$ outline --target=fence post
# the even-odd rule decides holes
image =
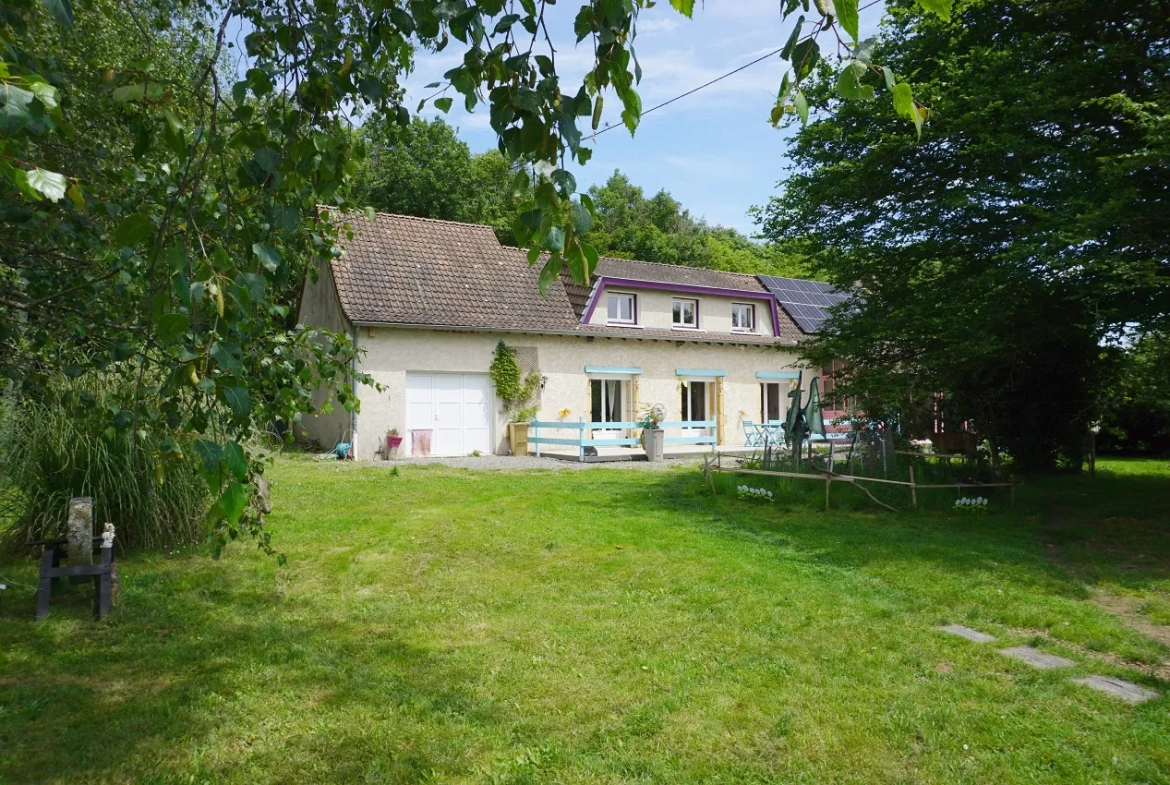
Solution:
[[[830,475],[826,475],[825,482],[825,511],[827,512],[829,509],[830,496],[831,480],[832,479]]]
[[[579,417],[579,462],[584,462],[585,456],[585,424],[582,417]]]
[[[917,499],[915,477],[913,464],[911,464],[909,468],[910,482],[910,488],[913,506],[917,511]]]
[[[537,458],[541,457],[541,444],[539,440],[540,431],[539,427],[540,423],[539,419],[532,422],[533,436],[537,441],[535,443],[535,454]]]

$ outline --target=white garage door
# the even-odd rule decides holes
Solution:
[[[491,427],[493,390],[490,378],[485,374],[407,373],[407,427],[408,453],[412,455],[425,454],[424,441],[429,434],[430,444],[429,454],[443,456],[467,455],[476,450],[486,454],[491,453]]]

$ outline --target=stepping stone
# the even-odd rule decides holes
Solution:
[[[970,641],[978,643],[985,643],[995,640],[994,636],[979,631],[962,625],[948,625],[937,628],[945,632],[962,637]]]
[[[1132,704],[1138,704],[1158,697],[1158,693],[1135,684],[1118,678],[1095,675],[1083,678],[1073,679],[1076,683],[1082,684],[1106,693]]]
[[[1075,664],[1073,661],[1056,655],[1047,654],[1029,646],[1021,646],[999,650],[1003,655],[1017,659],[1040,669],[1048,669],[1071,666]]]

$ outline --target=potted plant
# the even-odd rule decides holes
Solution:
[[[404,438],[400,436],[397,428],[390,428],[386,433],[387,458],[399,448]]]
[[[665,408],[660,404],[652,404],[644,407],[638,421],[638,425],[642,430],[642,444],[648,460],[654,462],[663,460],[664,432],[660,426],[665,419]]]

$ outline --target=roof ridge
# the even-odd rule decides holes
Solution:
[[[490,225],[441,219],[437,219],[380,211],[375,210],[375,215],[439,224],[459,226],[492,230],[494,236],[494,229]],[[361,211],[343,211],[338,207],[327,205],[317,205],[318,209],[321,209],[340,212],[346,215],[362,215]],[[509,246],[503,246],[501,243],[501,247],[511,247]]]
[[[764,273],[758,274],[744,273],[733,271],[720,270],[715,268],[700,267],[692,265],[657,262],[635,259],[628,259],[617,257],[602,256],[599,258],[617,262],[633,262],[641,264],[669,267],[682,269],[706,271],[725,275],[738,276],[746,278],[756,279],[760,275],[764,275]]]

